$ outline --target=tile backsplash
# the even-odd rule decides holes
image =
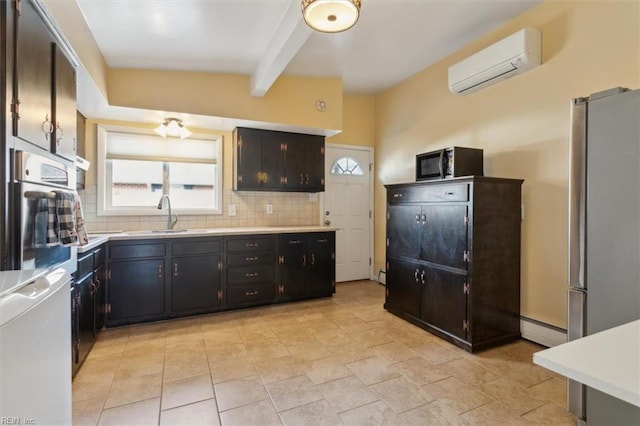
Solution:
[[[318,225],[320,221],[319,202],[317,196],[312,200],[308,193],[247,192],[235,192],[229,189],[223,191],[223,215],[190,215],[178,214],[179,219],[176,229],[189,229],[268,226],[293,226]],[[167,220],[166,215],[140,216],[97,216],[97,185],[88,185],[84,190],[78,191],[82,201],[86,225],[89,232],[112,231],[129,231],[165,229]],[[228,205],[236,205],[236,216],[228,216]],[[273,214],[267,214],[265,207],[268,203],[273,206]]]

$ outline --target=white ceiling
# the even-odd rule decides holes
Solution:
[[[256,85],[252,94],[261,95],[279,74],[342,77],[345,94],[375,94],[392,86],[456,51],[470,42],[538,4],[543,0],[363,0],[360,19],[353,28],[343,33],[327,34],[312,31],[303,24],[298,0],[76,0],[109,66],[116,68],[131,68],[200,71],[218,73],[237,73],[251,75]]]

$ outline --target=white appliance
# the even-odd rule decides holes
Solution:
[[[71,357],[71,342],[70,275],[62,268],[48,270],[44,269],[0,272],[0,423],[11,424],[68,425],[72,422]]]
[[[541,64],[541,34],[538,29],[527,28],[519,31],[451,66],[448,71],[449,88],[452,93],[466,95],[510,77],[515,76]]]

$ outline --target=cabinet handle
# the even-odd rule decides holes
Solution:
[[[101,285],[101,281],[97,278],[95,280],[96,285],[96,289],[98,289]]]
[[[299,183],[302,184],[303,184],[303,174],[300,174],[300,176]]]
[[[315,265],[315,256],[313,253],[311,256],[311,265]]]
[[[418,275],[420,271],[418,270],[420,269],[416,269],[414,273],[414,278],[417,283],[418,281]]]
[[[60,124],[61,123],[57,122],[56,127],[56,142],[59,146],[64,136],[64,132],[62,128],[61,129]]]
[[[420,215],[418,212],[415,216],[415,219],[418,224],[420,221]]]
[[[426,223],[427,218],[426,215],[427,214],[422,214],[421,219],[423,223]]]
[[[48,113],[47,115],[46,113],[45,118],[45,119],[41,125],[41,129],[44,134],[45,132],[45,137],[47,141],[49,136],[52,132],[53,132],[54,128],[53,124],[49,119]]]
[[[260,259],[256,256],[250,257],[252,256],[249,256],[244,259],[247,261],[256,261]]]
[[[158,267],[158,278],[162,278],[163,276],[163,267],[164,266],[160,265]]]
[[[328,242],[328,239],[324,238],[326,239],[318,239],[317,242],[320,243],[324,243]]]
[[[301,241],[299,240],[291,240],[290,239],[289,244],[300,244]]]
[[[423,271],[425,270],[421,271],[420,278],[422,284],[426,284],[425,275],[425,271]]]
[[[93,297],[95,293],[96,289],[95,283],[93,281],[89,283],[90,289],[90,295]]]
[[[249,272],[244,275],[247,277],[255,277],[259,275],[259,273],[255,272],[249,273]]]
[[[258,243],[247,243],[246,242],[245,247],[251,248],[255,248],[258,247]]]
[[[260,292],[256,291],[248,291],[244,294],[247,296],[254,296],[258,294]]]
[[[402,193],[394,193],[393,196],[394,199],[402,198]]]
[[[305,181],[306,186],[307,185],[309,185],[310,179],[309,175],[307,173],[305,176],[306,183]]]
[[[306,254],[303,254],[303,266],[306,266],[307,261]]]
[[[174,263],[174,277],[177,277],[179,272],[178,271],[178,263],[176,263],[178,262]]]

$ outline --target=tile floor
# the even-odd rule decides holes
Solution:
[[[409,425],[452,424],[507,425],[532,424],[575,425],[576,421],[565,410],[565,379],[531,363],[532,353],[542,348],[524,340],[472,355],[386,312],[383,308],[384,287],[370,281],[338,284],[336,296],[329,298],[103,331],[73,383],[73,424],[157,425],[186,424],[219,425]]]

